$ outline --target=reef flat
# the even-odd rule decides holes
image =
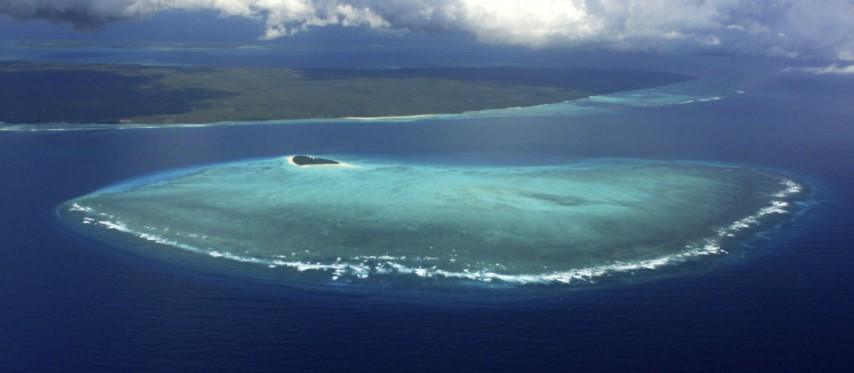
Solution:
[[[657,72],[617,70],[575,70],[544,68],[412,68],[369,70],[351,70],[177,67],[16,62],[0,62],[0,122],[15,124],[66,123],[174,124],[358,117],[365,118],[457,113],[513,107],[524,107],[575,100],[593,95],[656,87],[691,80],[688,76]]]
[[[288,157],[214,166],[158,180],[110,188],[72,200],[60,207],[61,217],[87,231],[137,237],[140,243],[155,244],[169,250],[186,250],[225,260],[245,262],[298,274],[307,270],[328,273],[327,280],[356,280],[378,276],[411,275],[419,277],[519,283],[569,283],[617,273],[652,269],[722,252],[721,241],[760,223],[770,215],[786,214],[792,198],[801,192],[800,184],[779,175],[749,168],[635,160],[589,160],[554,166],[505,166],[483,167],[410,164],[371,160],[341,162],[352,167],[299,167]]]

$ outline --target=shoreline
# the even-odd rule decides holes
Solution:
[[[599,113],[607,113],[625,108],[636,108],[641,109],[665,106],[707,104],[725,100],[733,90],[689,93],[690,97],[685,97],[686,93],[668,91],[703,83],[703,79],[698,79],[664,86],[635,90],[623,91],[599,95],[592,95],[571,100],[527,106],[516,106],[466,111],[455,113],[424,113],[408,115],[374,116],[370,117],[352,116],[329,118],[302,118],[247,121],[225,121],[194,123],[67,123],[0,123],[0,133],[9,132],[55,132],[78,131],[118,130],[173,129],[201,128],[235,126],[251,126],[348,123],[357,124],[410,123],[439,120],[482,119],[496,119],[512,117],[541,117],[545,116],[564,117],[582,116]],[[663,96],[671,96],[669,100],[649,104],[624,102],[624,96],[629,95],[632,99],[643,100],[645,92],[648,99]]]
[[[80,65],[20,61],[0,64],[0,80],[12,92],[21,92],[0,103],[2,121],[20,124],[135,124],[143,126],[181,124],[210,124],[225,121],[238,122],[319,119],[336,119],[417,118],[435,113],[454,114],[572,101],[592,96],[655,88],[696,80],[694,76],[665,72],[619,69],[524,67],[462,67],[377,69],[247,68],[231,67],[211,68],[155,67],[92,64]],[[63,91],[48,90],[37,83],[42,80],[61,80]],[[76,96],[63,95],[64,90],[75,90]],[[42,106],[32,102],[37,97]]]

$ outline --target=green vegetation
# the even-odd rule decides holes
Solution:
[[[433,68],[386,70],[323,70],[151,67],[120,65],[88,65],[17,63],[0,63],[0,121],[11,123],[84,122],[183,123],[318,118],[397,116],[436,113],[457,113],[466,111],[545,104],[577,99],[592,95],[668,84],[690,79],[684,76],[654,72],[517,68]]]

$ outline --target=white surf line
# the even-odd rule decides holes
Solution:
[[[472,112],[454,113],[443,113],[421,114],[408,115],[388,116],[367,117],[353,116],[348,116],[340,118],[339,119],[355,121],[385,121],[408,120],[430,119],[445,116],[461,115],[467,113],[476,112],[480,111],[470,111]],[[494,109],[485,109],[488,110],[496,110]]]
[[[666,266],[682,263],[696,257],[726,254],[719,244],[722,238],[734,236],[735,232],[760,224],[762,217],[773,214],[784,214],[789,212],[786,208],[790,206],[788,202],[776,199],[754,214],[738,220],[719,230],[716,237],[704,239],[701,245],[686,244],[685,251],[650,259],[634,261],[616,261],[602,265],[538,274],[505,274],[483,270],[477,271],[463,270],[462,272],[439,269],[436,265],[411,267],[394,261],[396,257],[386,256],[353,258],[362,263],[346,263],[339,258],[333,263],[293,261],[278,259],[265,259],[236,255],[228,251],[209,248],[205,250],[154,234],[134,231],[121,221],[113,221],[111,215],[106,219],[97,220],[87,216],[83,218],[83,223],[98,225],[107,229],[130,234],[146,241],[208,255],[214,258],[220,258],[241,262],[265,265],[271,268],[288,268],[299,272],[308,271],[321,271],[332,272],[331,278],[334,282],[344,276],[352,276],[359,279],[367,279],[370,275],[407,274],[425,278],[439,277],[453,279],[462,279],[485,282],[499,281],[511,284],[569,284],[579,281],[590,281],[614,273],[632,272],[642,270],[653,270]],[[772,195],[776,198],[785,198],[799,193],[804,189],[801,185],[789,179],[781,181],[784,190]],[[95,214],[93,208],[74,203],[68,210],[85,214]]]

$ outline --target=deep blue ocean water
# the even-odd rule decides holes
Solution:
[[[369,371],[381,370],[552,371],[580,370],[850,370],[854,363],[854,214],[854,106],[854,84],[849,80],[772,74],[745,87],[747,93],[712,102],[640,108],[626,107],[608,116],[490,118],[399,123],[320,123],[144,130],[0,133],[0,347],[0,371],[187,370],[205,371],[310,370]],[[613,157],[700,160],[755,165],[790,173],[812,184],[817,204],[802,217],[743,243],[746,247],[709,265],[610,284],[529,291],[463,287],[442,292],[377,288],[364,290],[309,287],[264,281],[134,254],[71,232],[58,221],[54,210],[60,203],[120,181],[181,167],[295,153],[372,155],[381,157],[479,161],[520,157],[545,161],[563,157]]]

